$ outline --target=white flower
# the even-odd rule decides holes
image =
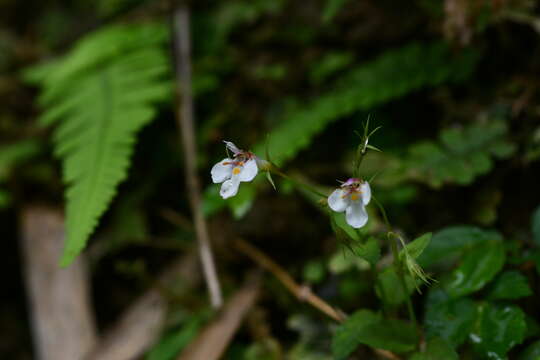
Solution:
[[[354,228],[361,228],[367,223],[368,217],[365,207],[369,202],[371,197],[369,182],[354,178],[350,178],[331,194],[328,198],[328,205],[333,211],[340,212],[346,211],[346,222]]]
[[[251,152],[241,150],[237,147],[232,142],[224,141],[226,145],[226,149],[230,150],[233,154],[232,158],[226,158],[214,165],[211,171],[212,181],[215,183],[222,183],[220,194],[224,199],[234,196],[237,194],[240,182],[248,182],[253,180],[257,174],[258,170],[256,156]]]

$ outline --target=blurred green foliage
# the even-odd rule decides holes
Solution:
[[[540,328],[536,299],[540,269],[540,195],[538,188],[540,149],[538,66],[539,8],[533,1],[416,1],[412,2],[327,0],[307,1],[232,0],[191,2],[192,55],[199,169],[204,188],[202,205],[215,241],[219,273],[227,296],[240,286],[248,261],[237,255],[229,240],[241,234],[329,304],[351,315],[338,326],[290,294],[270,276],[265,277],[261,299],[224,356],[233,360],[268,359],[372,359],[376,347],[412,360],[499,359],[538,359]],[[67,266],[88,244],[100,324],[109,325],[114,319],[109,315],[151,283],[174,255],[194,246],[182,161],[174,121],[174,53],[171,46],[170,9],[162,3],[142,0],[58,1],[31,2],[25,10],[16,0],[0,0],[0,211],[7,238],[17,238],[16,215],[29,204],[43,202],[66,208],[67,241],[62,263]],[[372,127],[383,126],[368,142],[383,152],[368,151],[359,172],[387,213],[390,225],[373,201],[368,205],[369,223],[358,231],[347,224],[344,214],[331,212],[320,198],[290,181],[274,177],[277,192],[261,176],[252,183],[243,183],[237,196],[225,201],[207,174],[212,165],[225,157],[222,140],[233,140],[238,146],[272,162],[326,195],[351,176],[362,124],[369,116]],[[209,316],[203,286],[178,293],[165,291],[173,309],[166,327],[144,358],[151,360],[174,359],[205,327]],[[395,269],[390,244],[400,238],[397,260],[405,267],[404,281]],[[418,325],[407,319],[407,298],[412,297]],[[0,357],[17,359],[16,355],[0,347]],[[429,286],[419,281],[419,271],[433,281]],[[136,283],[131,289],[117,273]],[[7,258],[5,273],[14,271]]]

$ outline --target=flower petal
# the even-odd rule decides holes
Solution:
[[[363,202],[359,201],[353,201],[350,205],[346,210],[346,222],[354,228],[361,228],[366,224],[368,219],[368,215],[365,209]]]
[[[231,177],[233,165],[231,164],[232,160],[227,158],[221,161],[213,166],[211,170],[212,181],[215,183],[221,183]]]
[[[235,196],[237,194],[240,182],[239,177],[240,176],[234,176],[230,179],[225,181],[222,185],[220,190],[220,194],[224,200],[225,199]]]
[[[235,155],[236,155],[242,152],[234,143],[228,141],[224,141],[225,145],[226,143],[226,148],[230,150]]]
[[[350,201],[348,196],[343,196],[347,193],[344,190],[340,189],[336,189],[328,198],[328,204],[330,208],[334,211],[338,212],[342,212],[346,209],[350,202]]]
[[[249,159],[244,165],[239,175],[239,179],[243,182],[247,182],[253,180],[257,174],[258,170],[257,164],[255,159]]]
[[[371,196],[371,191],[369,183],[366,181],[365,181],[360,185],[360,189],[362,193],[363,204],[366,205],[370,202]]]

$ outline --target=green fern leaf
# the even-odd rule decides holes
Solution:
[[[409,156],[405,163],[408,173],[411,178],[426,182],[433,187],[439,187],[445,183],[454,183],[465,185],[472,183],[475,178],[490,171],[493,166],[493,158],[506,158],[515,151],[515,146],[506,140],[507,126],[502,120],[485,124],[474,124],[467,127],[447,129],[441,131],[438,142],[424,141],[413,145],[409,150]]]
[[[310,144],[314,136],[335,120],[352,114],[359,111],[366,111],[376,106],[425,87],[439,85],[446,82],[460,82],[471,73],[478,58],[478,53],[472,50],[467,50],[455,56],[443,42],[433,44],[412,44],[398,49],[387,51],[376,59],[353,69],[343,76],[333,89],[304,106],[286,114],[283,120],[270,134],[269,149],[274,161],[280,165],[291,159],[301,150]],[[261,154],[265,152],[266,142],[262,142],[253,148],[256,153]]]
[[[99,31],[80,41],[72,52],[52,66],[48,65],[49,73],[44,75],[37,70],[33,79],[40,81],[44,89],[40,98],[42,104],[46,109],[39,121],[44,125],[57,124],[54,133],[55,155],[63,161],[63,179],[66,185],[66,242],[60,265],[67,266],[82,251],[89,237],[97,225],[100,217],[106,211],[116,192],[116,188],[126,177],[138,131],[152,120],[156,112],[156,103],[171,99],[171,84],[168,79],[170,68],[163,46],[166,38],[162,36],[158,39],[150,34],[161,34],[162,25],[113,27]]]

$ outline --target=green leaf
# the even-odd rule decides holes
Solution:
[[[511,348],[523,341],[526,331],[526,327],[525,316],[522,310],[516,306],[500,306],[487,303],[484,303],[478,306],[478,316],[473,331],[470,335],[470,339],[473,345],[474,350],[485,358],[492,359],[503,359]]]
[[[115,195],[118,185],[126,178],[138,131],[152,120],[156,112],[156,103],[171,100],[172,92],[170,77],[170,66],[166,50],[167,30],[162,24],[106,27],[81,39],[74,48],[43,76],[35,78],[43,88],[39,101],[46,110],[39,119],[42,124],[56,124],[53,138],[55,145],[55,155],[62,160],[64,181],[66,185],[66,242],[60,265],[69,265],[82,249]]]
[[[370,237],[365,244],[358,243],[353,246],[354,253],[371,264],[371,265],[375,267],[380,258],[381,252],[379,241],[375,237]]]
[[[483,230],[479,228],[471,226],[452,226],[439,231],[434,234],[429,245],[425,249],[418,260],[421,266],[428,267],[440,263],[444,261],[452,263],[462,254],[477,245],[490,240],[502,240],[501,236],[496,232]]]
[[[418,335],[417,330],[413,324],[397,319],[383,319],[378,322],[370,324],[365,328],[365,332],[360,337],[360,341],[365,344],[374,348],[379,348],[399,353],[408,352],[414,350],[418,341]]]
[[[534,212],[532,216],[532,227],[533,239],[536,245],[540,247],[540,205]]]
[[[530,345],[523,351],[520,354],[518,359],[521,360],[540,360],[540,340],[538,340]]]
[[[429,339],[439,337],[447,341],[455,347],[463,343],[467,338],[474,324],[477,310],[473,301],[467,298],[451,299],[441,288],[434,288],[429,291],[426,304],[425,321],[426,337]]]
[[[400,353],[410,351],[414,349],[418,341],[417,332],[413,324],[395,319],[386,320],[368,310],[359,310],[350,317],[341,325],[337,329],[332,341],[332,351],[336,360],[346,359],[361,343],[372,347],[384,349]]]
[[[379,322],[381,318],[380,315],[374,313],[368,310],[359,310],[352,315],[342,324],[338,327],[332,341],[332,352],[336,360],[347,359],[350,354],[362,343],[361,338],[366,331],[367,328],[372,324]]]
[[[342,76],[327,92],[304,105],[285,112],[282,120],[270,133],[268,146],[277,166],[281,166],[310,144],[311,140],[327,126],[338,119],[348,116],[359,111],[366,111],[372,108],[427,86],[435,86],[445,82],[460,81],[467,77],[472,71],[479,55],[473,50],[466,50],[456,55],[445,43],[419,44],[414,43],[398,49],[387,51],[374,60],[354,68]],[[254,154],[265,154],[266,139],[253,148]]]
[[[529,286],[527,278],[517,271],[506,271],[498,276],[490,292],[488,293],[487,298],[491,300],[506,299],[516,299],[532,295],[533,293]]]
[[[356,242],[361,242],[358,232],[346,222],[345,213],[334,212],[330,212],[331,222],[334,231],[339,238],[344,236]]]
[[[405,276],[407,287],[407,294],[405,294],[400,278],[396,273],[393,267],[389,267],[378,273],[376,292],[377,296],[382,300],[386,301],[388,305],[398,305],[404,302],[408,296],[409,296],[414,292],[415,286],[414,278],[407,274]]]
[[[23,141],[19,141],[11,144],[0,146],[0,181],[5,180],[11,171],[13,167],[28,160],[39,153],[40,148],[39,143],[34,140],[25,140]]]
[[[493,158],[506,158],[514,152],[515,146],[506,140],[507,126],[503,121],[494,120],[489,122],[470,125],[466,127],[445,129],[440,132],[438,142],[423,141],[410,147],[406,168],[413,178],[423,181],[434,187],[439,187],[444,183],[456,183],[460,185],[469,185],[477,176],[487,173],[493,166]]]
[[[430,242],[433,233],[427,233],[408,243],[405,247],[408,255],[414,259],[417,259],[428,245]],[[405,256],[405,249],[402,249],[399,255],[400,259],[403,259]]]
[[[449,280],[446,284],[445,288],[451,296],[456,298],[470,294],[484,287],[488,282],[492,280],[501,269],[504,264],[505,258],[505,253],[503,244],[499,241],[490,241],[477,246],[465,254],[461,263],[452,273]]]
[[[459,360],[458,355],[450,344],[446,340],[439,338],[435,338],[428,341],[424,352],[414,354],[409,360]]]

